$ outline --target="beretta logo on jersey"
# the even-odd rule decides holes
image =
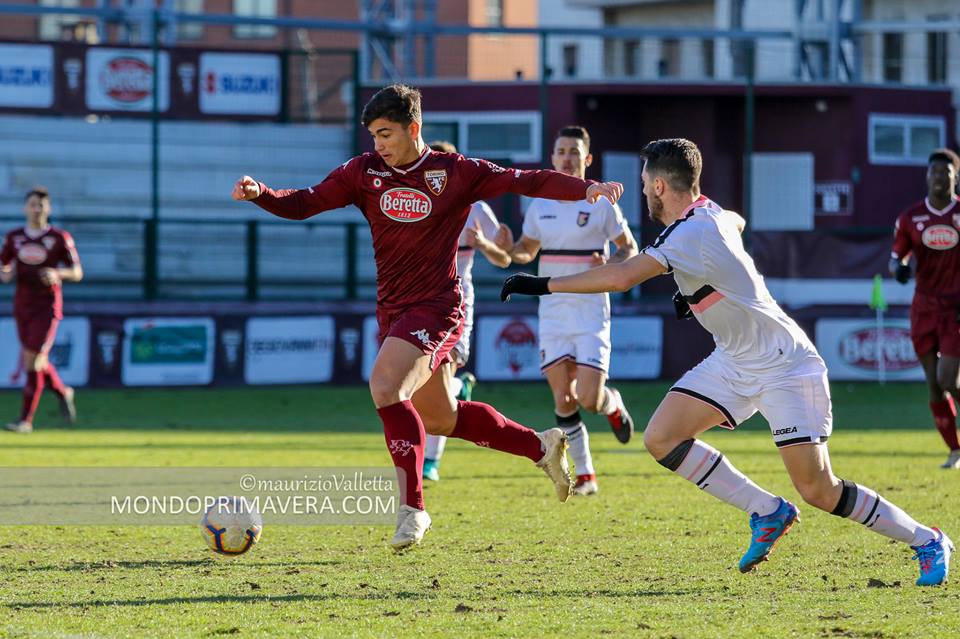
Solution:
[[[921,238],[923,244],[929,248],[936,250],[948,250],[954,248],[960,241],[960,235],[956,229],[951,226],[939,224],[926,228],[923,232]]]
[[[47,252],[41,244],[33,243],[24,243],[18,251],[18,259],[25,264],[32,265],[38,265],[43,263],[47,258]]]
[[[428,187],[434,195],[439,196],[443,191],[447,183],[447,173],[445,169],[441,169],[439,170],[428,170],[424,172],[425,181]]]
[[[432,201],[427,195],[420,191],[414,189],[401,187],[388,190],[381,195],[380,204],[382,212],[388,217],[399,222],[418,222],[429,216],[432,210]]]

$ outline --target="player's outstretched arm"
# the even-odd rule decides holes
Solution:
[[[462,167],[466,181],[471,185],[473,198],[479,200],[502,195],[509,192],[530,197],[572,201],[587,199],[590,203],[595,202],[601,197],[605,197],[612,203],[616,203],[624,191],[622,184],[615,182],[599,183],[582,179],[551,170],[531,170],[507,169],[483,160],[464,158]]]
[[[625,291],[651,278],[666,272],[666,268],[655,259],[645,254],[640,254],[621,263],[604,265],[572,275],[557,277],[535,277],[525,274],[519,274],[512,276],[505,281],[501,291],[501,301],[507,301],[512,294],[543,295],[554,293],[579,293],[583,294]]]
[[[307,189],[274,190],[246,175],[237,180],[231,193],[233,199],[239,201],[249,201],[279,217],[295,220],[303,220],[325,211],[344,207],[355,202],[354,189],[346,172],[346,164],[333,171],[323,182]]]

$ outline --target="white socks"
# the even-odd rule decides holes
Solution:
[[[427,435],[424,454],[425,459],[431,459],[435,461],[439,461],[443,454],[447,438],[446,436]]]
[[[579,410],[567,416],[556,414],[557,425],[567,434],[570,453],[574,463],[576,475],[594,475],[595,471],[589,447],[589,434],[581,419]]]
[[[887,537],[904,542],[912,546],[920,546],[935,538],[936,534],[933,530],[917,522],[901,509],[868,488],[846,480],[842,480],[843,487],[840,499],[831,514],[851,519],[864,525],[869,529]]]
[[[749,514],[756,513],[761,516],[771,514],[780,505],[778,497],[760,488],[733,466],[719,451],[700,441],[691,439],[685,441],[658,462],[662,465],[695,484],[699,488]]]

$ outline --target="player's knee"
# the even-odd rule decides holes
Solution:
[[[586,386],[581,390],[578,383],[578,400],[581,407],[590,412],[595,413],[599,413],[603,403],[603,395],[600,388],[595,386]]]
[[[822,510],[829,512],[833,510],[837,501],[836,490],[833,484],[826,478],[820,478],[810,481],[795,481],[794,485],[804,501],[808,504]]]
[[[957,395],[958,383],[958,370],[954,369],[950,366],[950,370],[938,370],[936,382],[942,393],[947,392],[953,395]]]
[[[379,375],[371,375],[369,386],[371,397],[375,405],[379,408],[385,407],[401,401],[398,386],[384,377]]]
[[[646,449],[655,459],[659,460],[670,453],[680,442],[676,441],[676,437],[671,437],[668,431],[651,423],[646,428],[643,435],[643,441]]]

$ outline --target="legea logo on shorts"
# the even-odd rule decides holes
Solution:
[[[934,225],[925,229],[922,234],[922,243],[929,248],[936,250],[948,250],[956,246],[960,240],[960,235],[954,227],[943,225]]]
[[[429,216],[432,210],[432,201],[427,195],[420,191],[408,188],[394,188],[382,193],[380,200],[380,206],[383,213],[389,218],[399,222],[418,222]]]

